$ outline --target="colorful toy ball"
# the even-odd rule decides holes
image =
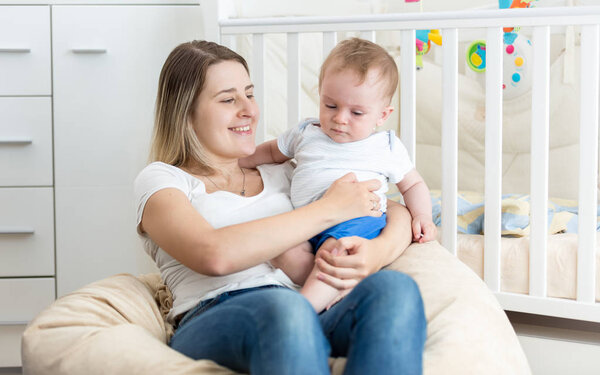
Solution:
[[[507,100],[518,97],[528,92],[531,88],[532,73],[531,70],[532,48],[531,41],[527,39],[524,35],[511,33],[505,35],[504,41],[503,62],[503,97]],[[509,34],[512,38],[506,38]]]
[[[486,45],[485,41],[481,40],[477,40],[472,42],[467,49],[466,58],[467,65],[475,72],[484,72],[486,68]]]

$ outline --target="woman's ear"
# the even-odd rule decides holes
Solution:
[[[380,116],[376,123],[376,127],[382,126],[394,110],[395,109],[391,106],[386,106],[388,107],[384,107],[380,114]]]

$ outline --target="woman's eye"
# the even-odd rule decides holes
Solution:
[[[252,93],[248,93],[250,94],[246,94],[247,98],[250,99],[254,98],[254,94]]]
[[[233,98],[230,98],[222,100],[223,103],[233,103],[234,101],[234,99]]]

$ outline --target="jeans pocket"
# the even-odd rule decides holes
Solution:
[[[221,296],[217,296],[217,297],[199,302],[197,305],[186,313],[185,314],[180,321],[176,329],[179,329],[186,323],[195,317],[201,314],[218,303]]]

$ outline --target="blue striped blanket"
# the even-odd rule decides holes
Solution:
[[[525,194],[507,194],[502,196],[501,205],[501,232],[503,236],[524,236],[529,235],[530,227],[530,196]],[[459,233],[474,234],[484,234],[484,198],[483,194],[473,192],[463,191],[458,193],[457,204],[457,229]],[[578,201],[550,198],[548,204],[548,234],[565,233],[578,233]],[[441,226],[441,190],[431,190],[431,197],[434,224]],[[388,195],[390,199],[396,201],[400,200],[400,193]],[[600,220],[600,207],[597,207],[597,215]],[[597,230],[600,230],[600,221],[598,219]]]

